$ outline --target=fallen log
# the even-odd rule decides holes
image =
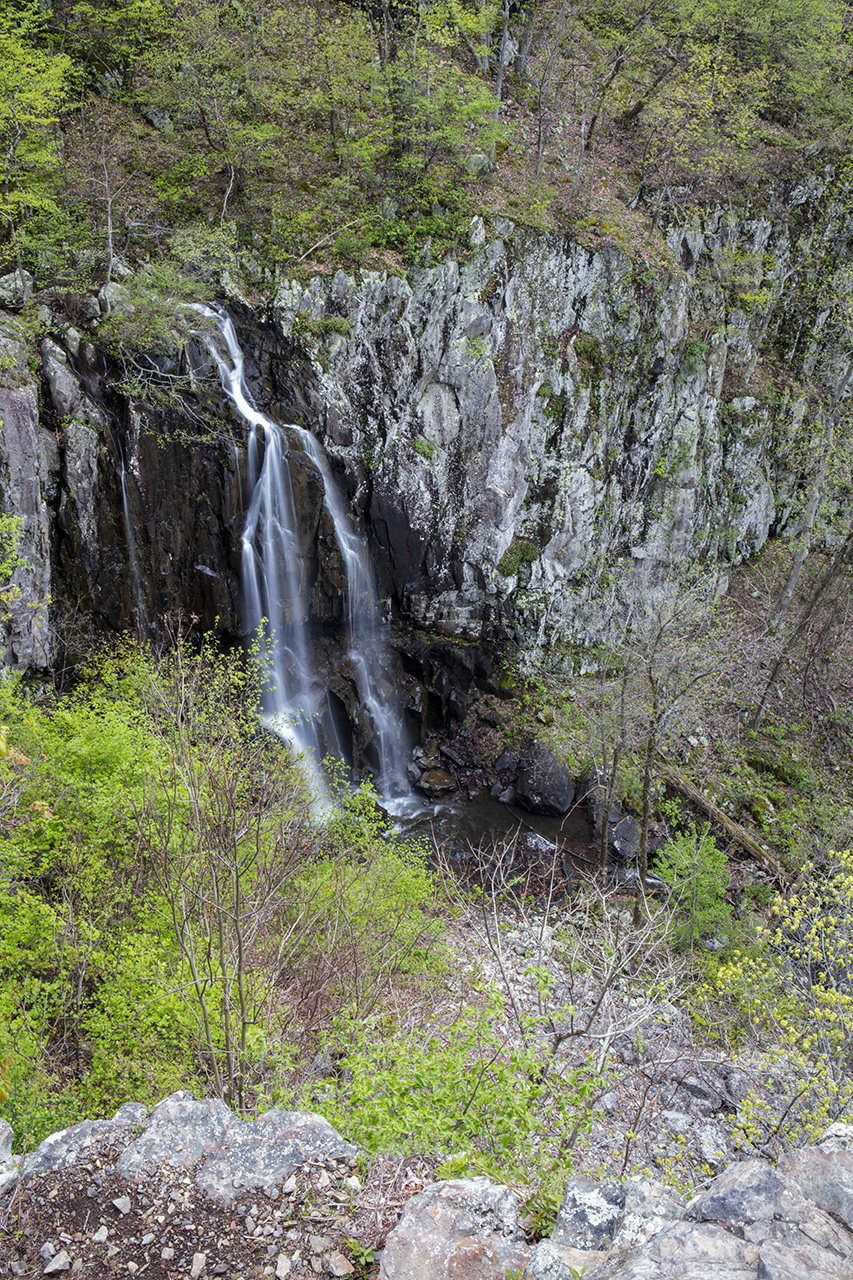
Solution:
[[[731,839],[779,880],[782,885],[787,885],[790,878],[774,855],[764,846],[754,839],[746,829],[729,817],[720,807],[689,780],[670,765],[663,765],[660,769],[660,773],[666,783],[705,813],[717,825],[722,828]]]

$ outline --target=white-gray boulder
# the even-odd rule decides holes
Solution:
[[[389,1235],[381,1259],[379,1280],[505,1280],[507,1272],[524,1270],[530,1256],[530,1249],[524,1244],[518,1224],[518,1199],[506,1186],[493,1183],[486,1176],[434,1183],[408,1202],[399,1223]]]

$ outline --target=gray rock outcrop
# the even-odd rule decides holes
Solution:
[[[120,1149],[115,1169],[130,1182],[159,1168],[190,1170],[196,1186],[219,1205],[231,1205],[243,1190],[271,1191],[285,1183],[295,1169],[306,1163],[348,1163],[356,1157],[356,1147],[344,1141],[325,1119],[312,1113],[272,1110],[253,1122],[244,1122],[218,1099],[198,1100],[184,1090],[165,1098],[149,1113],[138,1103],[128,1103],[118,1111],[112,1120],[86,1121],[48,1137],[36,1151],[22,1157],[20,1175],[23,1180],[88,1161],[103,1145]]]
[[[0,314],[0,498],[0,511],[17,521],[19,564],[7,582],[0,583],[5,595],[0,617],[3,646],[0,662],[8,666],[43,668],[49,665],[52,649],[48,612],[53,584],[51,561],[51,515],[49,505],[55,488],[58,468],[58,456],[54,437],[40,424],[38,384],[29,362],[29,347],[25,331],[17,320]]]
[[[389,1236],[382,1254],[379,1280],[504,1280],[509,1271],[523,1269],[531,1255],[518,1225],[519,1200],[510,1190],[483,1177],[434,1183],[407,1202],[402,1218]]]
[[[245,1124],[228,1135],[228,1141],[204,1162],[196,1177],[198,1187],[219,1204],[231,1204],[243,1189],[265,1191],[282,1184],[296,1168],[306,1162],[331,1159],[340,1162],[348,1161],[356,1157],[356,1148],[343,1140],[324,1118],[313,1113],[271,1111],[254,1122]]]
[[[741,217],[719,208],[669,230],[668,244],[681,268],[637,276],[636,263],[615,248],[593,251],[559,236],[535,236],[499,219],[468,260],[421,266],[407,278],[380,273],[280,285],[274,307],[281,335],[297,338],[334,316],[336,333],[302,340],[313,357],[324,442],[341,469],[373,536],[388,587],[405,617],[422,625],[469,637],[498,622],[522,642],[558,634],[588,641],[608,634],[641,598],[654,596],[663,565],[703,565],[709,592],[723,586],[728,566],[760,549],[770,530],[788,520],[795,505],[794,462],[779,445],[802,418],[804,402],[791,395],[777,406],[748,393],[753,372],[787,319],[810,272],[810,244],[820,239],[825,183],[772,194],[766,217]],[[761,304],[745,303],[732,273],[734,260],[751,263]],[[829,368],[838,352],[811,342],[802,359]],[[838,242],[839,261],[850,245]]]
[[[11,1125],[0,1117],[0,1197],[18,1182],[18,1161],[12,1158],[12,1149],[13,1131]]]
[[[851,1125],[834,1124],[821,1146],[787,1153],[776,1166],[755,1158],[731,1165],[688,1204],[661,1184],[643,1178],[604,1184],[582,1175],[570,1178],[551,1238],[528,1244],[520,1224],[518,1197],[507,1187],[482,1176],[433,1183],[409,1199],[381,1254],[379,1280],[505,1280],[508,1273],[523,1274],[525,1280],[635,1280],[845,1280],[853,1276],[853,1151],[845,1147]],[[297,1187],[296,1178],[312,1168],[340,1196],[325,1169],[337,1169],[338,1185],[362,1187],[349,1173],[357,1152],[319,1115],[273,1110],[252,1123],[242,1121],[218,1100],[199,1101],[184,1091],[165,1099],[149,1113],[137,1103],[128,1103],[111,1120],[87,1121],[52,1135],[19,1162],[23,1184],[78,1168],[114,1171],[112,1198],[112,1216],[130,1214],[134,1200],[165,1174],[178,1177],[188,1208],[193,1185],[217,1212],[244,1198],[231,1227],[255,1237],[257,1209],[247,1209],[255,1192],[259,1203],[278,1204]],[[319,1237],[312,1251],[335,1260],[333,1274],[351,1274],[352,1264]],[[17,1164],[10,1155],[11,1131],[0,1124],[0,1169]],[[94,1193],[101,1175],[92,1174],[90,1188]],[[59,1256],[51,1244],[44,1260]],[[7,1193],[15,1178],[0,1186]]]
[[[590,1280],[703,1280],[716,1276],[730,1280],[790,1280],[809,1276],[817,1280],[848,1280],[853,1273],[853,1153],[810,1149],[787,1154],[775,1170],[766,1161],[752,1160],[732,1165],[687,1206],[684,1219],[663,1227],[648,1242],[626,1256],[614,1250],[612,1256],[586,1273]]]
[[[320,436],[377,560],[383,593],[403,620],[466,639],[508,635],[520,642],[597,641],[615,632],[639,603],[654,609],[666,572],[701,569],[708,594],[723,588],[729,567],[757,551],[770,533],[796,521],[802,491],[796,442],[807,404],[794,389],[780,399],[755,393],[751,380],[760,360],[779,364],[782,328],[790,323],[801,333],[785,361],[793,376],[829,375],[839,359],[831,334],[798,313],[799,295],[816,269],[813,250],[831,223],[838,262],[850,257],[849,222],[833,218],[828,180],[816,178],[770,195],[764,217],[712,209],[667,232],[673,269],[638,272],[636,262],[614,247],[593,251],[562,236],[533,235],[499,218],[474,224],[468,260],[421,265],[404,278],[383,272],[279,284],[269,324],[235,305],[251,394],[285,423],[299,421]],[[246,628],[240,601],[240,542],[245,494],[245,429],[221,402],[206,354],[192,339],[154,364],[150,396],[132,395],[96,347],[97,335],[55,325],[39,346],[46,412],[40,417],[24,327],[9,314],[0,325],[0,355],[15,367],[4,373],[0,500],[24,521],[22,602],[8,629],[7,664],[44,665],[51,649],[47,624],[32,612],[39,601],[68,602],[108,629],[147,628],[175,609],[235,637]],[[341,566],[311,466],[297,457],[293,479],[312,614],[323,625],[341,622]],[[24,294],[13,280],[0,299],[15,307]],[[747,302],[733,263],[750,276]]]

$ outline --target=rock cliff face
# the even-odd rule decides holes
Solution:
[[[798,508],[797,441],[807,403],[795,379],[831,378],[842,357],[825,314],[813,314],[814,280],[850,257],[853,225],[828,180],[813,178],[776,196],[760,219],[718,210],[669,229],[670,268],[644,269],[617,247],[594,252],[562,237],[533,235],[497,218],[489,231],[475,218],[467,260],[422,265],[406,279],[387,273],[283,283],[263,319],[234,303],[253,395],[283,421],[298,421],[318,434],[372,546],[383,592],[398,617],[454,636],[589,641],[608,633],[666,573],[700,570],[710,591],[721,588],[729,566],[754,553]],[[245,499],[245,429],[208,389],[178,410],[118,389],[97,346],[97,320],[90,334],[48,320],[36,361],[20,321],[7,315],[0,326],[3,428],[0,501],[23,520],[21,591],[5,622],[7,664],[47,666],[52,642],[44,601],[106,628],[155,628],[160,615],[178,610],[232,637],[245,632],[240,589],[240,545]],[[340,567],[310,465],[298,462],[295,480],[317,623],[334,624],[339,614]],[[206,360],[190,339],[164,372],[195,376]],[[222,429],[212,434],[199,419],[219,415]]]
[[[450,633],[478,634],[484,624],[498,624],[518,637],[596,639],[624,615],[665,566],[702,565],[711,587],[723,584],[727,566],[754,553],[789,516],[796,485],[789,452],[806,404],[795,392],[774,387],[757,365],[769,353],[777,370],[787,349],[794,375],[832,369],[839,356],[826,329],[820,346],[806,339],[805,297],[830,225],[833,252],[841,262],[849,254],[851,226],[817,180],[785,193],[763,219],[735,218],[721,211],[670,230],[671,271],[642,271],[619,249],[594,252],[559,237],[535,237],[496,219],[494,240],[475,219],[470,259],[421,267],[408,281],[388,274],[280,287],[274,313],[284,334],[311,334],[326,445],[338,460],[376,541],[388,586],[403,616]]]

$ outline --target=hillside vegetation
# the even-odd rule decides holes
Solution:
[[[568,228],[594,242],[614,238],[653,259],[660,245],[649,231],[666,211],[707,197],[761,201],[769,179],[803,169],[804,158],[843,156],[853,120],[850,11],[844,0],[689,0],[628,0],[580,5],[561,0],[357,4],[223,0],[10,0],[0,17],[0,239],[7,264],[24,263],[45,283],[75,290],[110,279],[118,263],[165,259],[182,272],[207,271],[242,250],[259,284],[265,269],[391,263],[413,259],[431,237],[434,253],[455,242],[474,212],[500,213],[541,227]]]

